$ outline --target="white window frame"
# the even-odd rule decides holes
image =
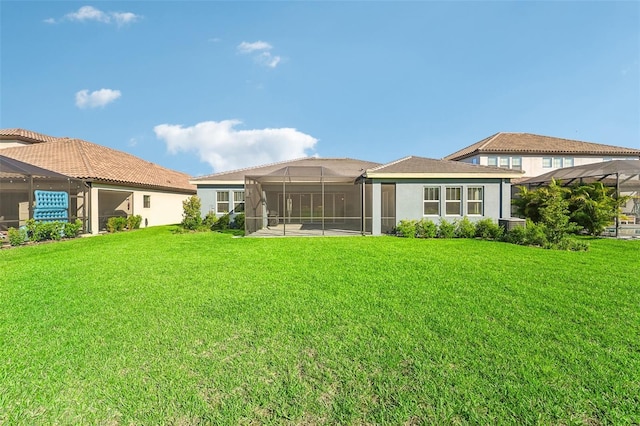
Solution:
[[[575,164],[575,162],[574,158],[570,157],[565,157],[563,160],[563,167],[573,167]]]
[[[224,214],[229,212],[229,191],[217,191],[216,198],[216,210],[218,214]]]
[[[553,163],[553,159],[550,157],[543,157],[542,160],[542,167],[545,168],[552,168]]]
[[[241,191],[233,191],[234,208],[233,209],[234,213],[242,213],[244,212],[244,208],[245,198],[244,190],[239,190]]]
[[[462,186],[445,186],[445,216],[462,216]],[[449,213],[449,206],[454,204],[458,205],[457,213]],[[449,198],[451,191],[457,191],[458,197],[459,198],[455,199]]]
[[[522,157],[512,157],[511,160],[511,168],[515,170],[522,170]]]
[[[143,208],[151,208],[151,195],[143,195]]]
[[[499,161],[497,156],[488,156],[487,159],[487,165],[489,166],[498,167]]]
[[[508,157],[499,157],[498,159],[498,163],[500,168],[510,168],[510,158]]]
[[[440,196],[441,190],[440,186],[425,186],[423,189],[423,216],[440,216]],[[436,205],[436,213],[426,213],[427,205]],[[427,198],[434,193],[436,198]]]
[[[484,186],[468,186],[467,189],[467,201],[466,199],[467,207],[467,215],[472,216],[484,216]],[[479,205],[479,213],[472,213],[471,205]],[[479,190],[479,198],[472,198],[472,195],[474,195],[473,191],[477,191],[475,190]]]

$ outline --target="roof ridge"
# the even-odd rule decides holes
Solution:
[[[88,154],[83,143],[81,142],[88,142],[81,139],[67,139],[65,140],[61,140],[61,142],[69,141],[70,143],[76,142],[75,145],[79,152],[83,163],[88,173],[92,175],[92,177],[96,177],[96,173],[91,164],[88,158]]]
[[[507,132],[499,132],[491,136],[489,136],[488,140],[483,144],[476,148],[477,150],[484,149],[487,145],[491,143],[499,136]]]
[[[375,171],[379,169],[391,166],[407,160],[411,158],[416,157],[414,156],[410,155],[405,157],[392,161],[388,163],[382,164],[373,168],[369,169],[367,169],[367,172],[371,171]]]

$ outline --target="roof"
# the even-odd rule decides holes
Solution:
[[[500,178],[518,178],[522,176],[523,172],[515,170],[495,167],[477,165],[454,161],[433,159],[414,156],[409,156],[384,165],[373,168],[366,171],[366,177],[373,178],[445,178],[449,177],[462,178],[477,178],[481,177]]]
[[[534,155],[538,154],[579,155],[627,155],[640,157],[640,149],[628,148],[581,141],[524,133],[511,133],[501,132],[495,134],[445,157],[448,160],[462,160],[481,153],[529,154]]]
[[[176,190],[180,192],[196,193],[194,186],[189,183],[189,178],[187,174],[168,169],[123,152],[79,139],[61,138],[53,138],[29,145],[2,149],[2,155],[27,163],[73,177],[95,182],[114,183],[132,186]],[[4,129],[1,133],[8,133]]]
[[[323,167],[325,175],[332,174],[348,177],[354,179],[360,176],[369,168],[379,166],[379,163],[347,158],[328,158],[306,157],[303,158],[279,162],[266,165],[252,167],[198,177],[190,181],[196,184],[243,184],[246,176],[266,176],[285,168],[310,167]],[[281,174],[285,174],[284,169]]]
[[[54,141],[62,138],[60,138],[39,133],[19,128],[14,128],[10,129],[0,129],[0,140],[20,140],[25,142],[34,143],[41,143]]]
[[[553,178],[567,184],[579,179],[594,177],[600,178],[613,177],[619,176],[622,188],[633,188],[640,191],[640,160],[613,160],[611,161],[595,163],[559,169],[535,177],[529,178],[521,182],[521,184],[541,184],[550,182]]]
[[[0,155],[0,178],[12,178],[28,176],[36,178],[43,178],[62,179],[67,180],[69,177],[53,171],[45,169],[7,157]]]

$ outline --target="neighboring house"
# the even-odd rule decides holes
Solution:
[[[525,133],[513,133],[501,132],[488,137],[478,142],[445,157],[448,160],[524,171],[524,177],[531,177],[540,175],[557,169],[613,160],[640,160],[640,149],[620,147]]]
[[[495,220],[510,216],[510,180],[522,177],[522,172],[497,168],[410,156],[384,165],[355,159],[339,159],[305,158],[195,178],[190,181],[198,187],[198,195],[202,200],[202,214],[214,212],[218,215],[244,213],[247,234],[296,235],[331,232],[339,234],[354,233],[378,235],[391,231],[400,220],[428,218],[436,222],[442,219],[453,220],[468,217],[472,220],[487,218]]]
[[[182,220],[182,201],[196,193],[195,187],[189,183],[189,175],[168,169],[126,153],[79,139],[53,137],[22,129],[0,129],[0,154],[7,157],[84,181],[87,188],[88,198],[69,193],[71,201],[69,218],[82,217],[81,212],[87,212],[88,221],[85,225],[87,232],[96,233],[103,230],[108,217],[119,216],[140,215],[143,219],[143,226],[160,225],[178,223]],[[19,218],[22,223],[27,218]]]

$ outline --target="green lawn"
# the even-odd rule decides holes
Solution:
[[[559,252],[477,240],[413,240],[385,237],[251,239],[211,233],[175,235],[166,227],[0,251],[0,424],[338,424],[640,424],[640,241],[591,240],[589,253]]]

